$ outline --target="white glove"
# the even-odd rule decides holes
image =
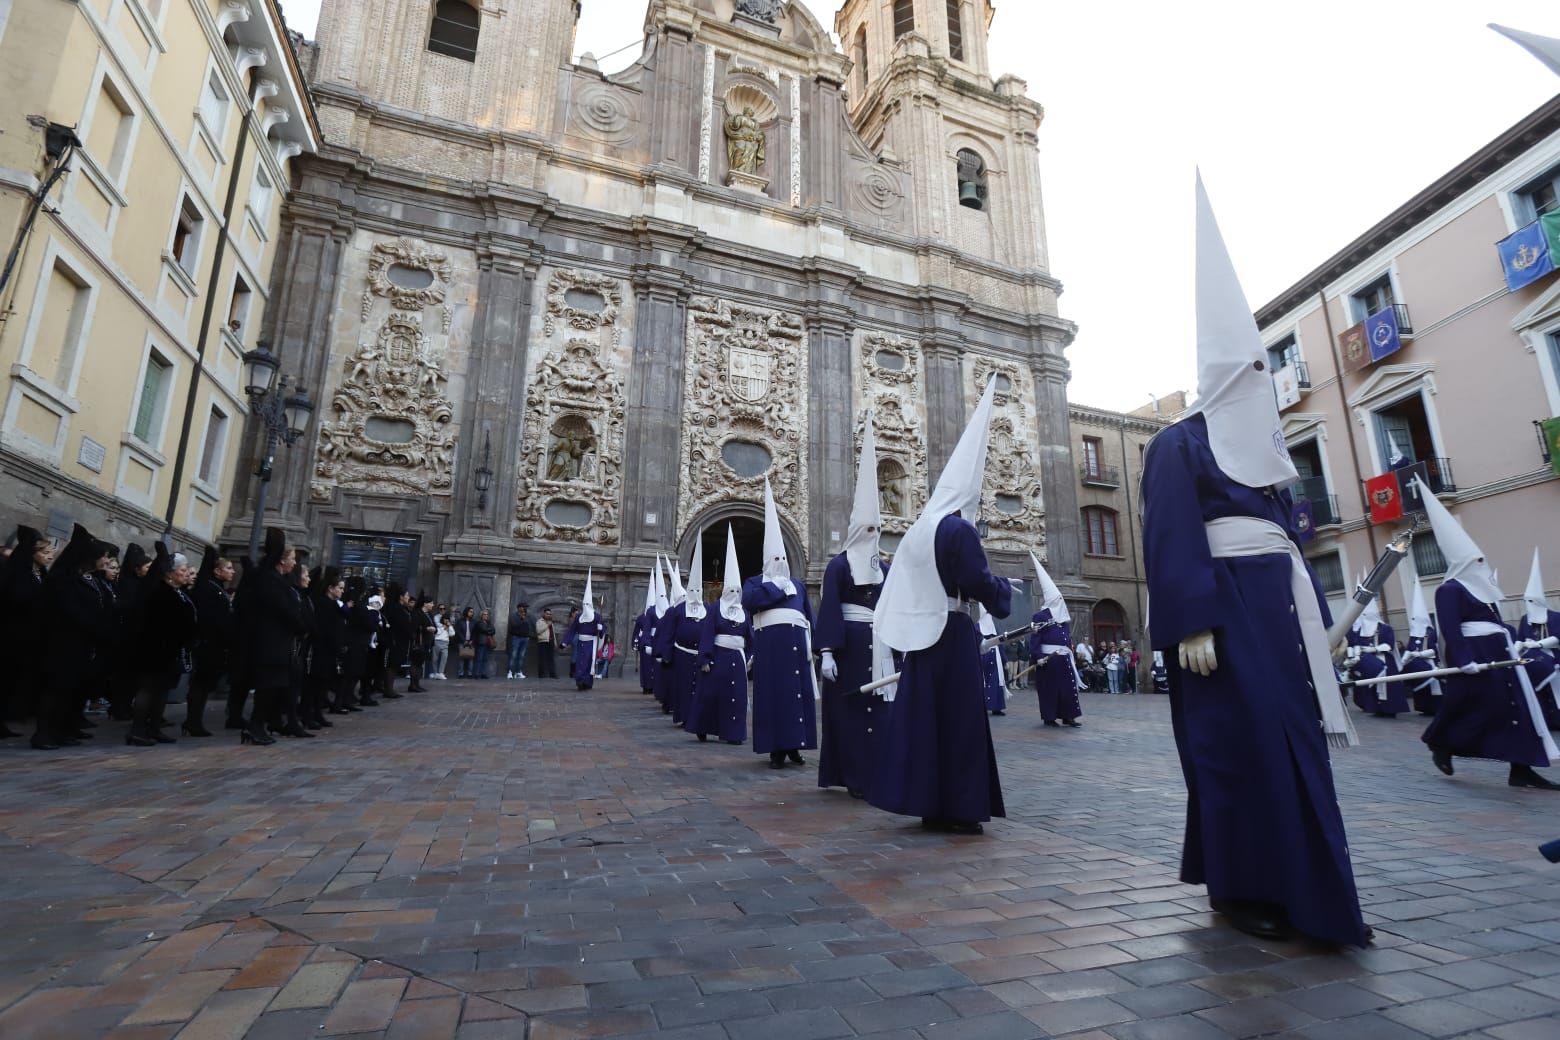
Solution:
[[[1477,663],[1469,663],[1459,667],[1462,674],[1470,675],[1480,674],[1481,669]]]
[[[1181,641],[1178,648],[1179,665],[1204,677],[1210,676],[1217,667],[1214,636],[1211,630],[1205,630]]]
[[[822,658],[821,673],[824,680],[831,682],[837,681],[838,675],[838,668],[834,657],[831,651],[826,650],[822,652]]]
[[[1392,653],[1392,647],[1386,644],[1378,644],[1372,649],[1379,654],[1388,654]]]

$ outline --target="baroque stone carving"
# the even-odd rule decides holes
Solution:
[[[729,166],[732,171],[756,175],[766,159],[765,148],[765,136],[752,106],[746,106],[728,118],[724,126]]]
[[[857,200],[871,211],[887,218],[897,218],[903,210],[904,194],[897,178],[879,166],[869,166],[851,185]]]
[[[574,127],[580,134],[606,143],[626,144],[636,136],[636,111],[625,92],[606,83],[587,83],[578,93],[573,103]]]
[[[602,355],[602,347],[588,339],[575,337],[547,353],[537,366],[527,392],[519,491],[513,533],[516,538],[610,545],[619,539],[626,400],[622,384]]]
[[[884,514],[883,531],[901,534],[909,529],[928,499],[928,462],[921,390],[924,383],[921,348],[913,341],[880,333],[868,333],[862,337],[858,356],[863,410],[856,423],[855,441],[858,452],[864,429],[865,410],[872,410],[878,460],[880,491]]]
[[[447,303],[447,290],[451,277],[451,267],[446,255],[415,239],[403,238],[392,242],[375,243],[368,261],[368,283],[362,295],[361,319],[366,322],[370,318],[373,298],[387,298],[395,310],[420,312],[427,307],[443,305],[442,330],[448,334],[453,314]],[[390,272],[396,268],[403,268],[415,274],[420,272],[422,276],[403,284],[394,280]]]
[[[335,486],[389,494],[449,495],[456,437],[451,427],[453,409],[445,394],[443,360],[432,352],[421,327],[420,314],[394,310],[381,326],[374,343],[361,345],[344,363],[345,378],[330,402],[336,418],[321,425],[317,459],[311,492],[315,501],[328,501]]]
[[[765,476],[770,480],[780,512],[791,522],[805,545],[807,538],[808,477],[807,473],[808,409],[805,387],[806,345],[802,320],[798,315],[697,295],[688,302],[688,340],[685,358],[685,434],[682,439],[679,526],[685,527],[707,508],[732,498],[762,504]],[[737,472],[727,461],[725,446],[730,440],[762,445],[771,457],[764,472]]]
[[[711,145],[713,126],[714,83],[716,54],[712,45],[704,44],[705,57],[702,82],[702,100],[699,151],[699,178],[701,182],[709,183],[711,172]]]
[[[802,162],[801,135],[801,119],[800,82],[798,76],[792,75],[789,80],[791,134],[790,135],[790,200],[792,208],[799,208],[802,202],[801,183]]]
[[[736,0],[735,8],[738,13],[773,24],[775,23],[781,11],[781,0]]]
[[[560,322],[581,332],[592,332],[610,326],[613,346],[617,344],[621,331],[618,321],[622,305],[622,291],[619,281],[611,276],[571,269],[557,269],[551,277],[547,286],[544,332],[551,337]],[[594,308],[588,305],[590,296],[600,300],[600,306]]]
[[[1033,550],[1041,556],[1046,542],[1044,497],[1036,460],[1037,444],[1032,403],[1035,399],[1028,370],[1019,365],[982,356],[975,358],[973,380],[977,395],[983,393],[988,380],[994,374],[998,381],[993,397],[994,409],[982,501],[982,516],[990,528],[987,547],[1010,551]]]

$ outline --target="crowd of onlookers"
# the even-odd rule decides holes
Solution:
[[[1102,641],[1096,648],[1085,638],[1076,642],[1074,650],[1076,663],[1085,691],[1117,694],[1133,694],[1140,689],[1141,668],[1144,662],[1141,653],[1128,641]],[[1158,689],[1157,679],[1151,689]]]

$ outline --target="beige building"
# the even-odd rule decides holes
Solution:
[[[171,526],[182,542],[213,538],[222,528],[247,410],[240,355],[256,343],[293,157],[316,147],[318,130],[276,0],[18,0],[0,6],[0,219],[7,259],[0,287],[0,368],[7,380],[0,413],[0,521],[40,523],[62,536],[76,519],[114,541],[147,536]]]
[[[1489,556],[1506,592],[1505,615],[1515,618],[1535,545],[1545,550],[1551,597],[1560,586],[1560,557],[1554,535],[1560,487],[1534,422],[1560,414],[1560,275],[1548,273],[1509,289],[1496,245],[1556,208],[1560,186],[1560,99],[1558,95],[1393,212],[1255,313],[1278,385],[1286,442],[1302,477],[1301,493],[1310,501],[1316,535],[1306,550],[1336,608],[1353,576],[1371,565],[1398,524],[1369,525],[1363,482],[1398,465],[1421,464],[1432,488]],[[1416,539],[1414,557],[1427,593],[1432,593],[1445,566],[1431,534]],[[1388,621],[1402,631],[1402,593],[1395,581],[1387,587]]]
[[[1081,610],[1074,606],[1073,640],[1086,636],[1093,642],[1129,640],[1140,650],[1146,649],[1145,628],[1147,589],[1140,533],[1141,504],[1139,494],[1144,451],[1150,439],[1170,423],[1173,413],[1161,417],[1122,413],[1073,404],[1069,406],[1073,453],[1077,472],[1083,579],[1088,585],[1091,601]]]

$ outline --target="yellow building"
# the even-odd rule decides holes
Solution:
[[[315,149],[319,131],[277,0],[0,0],[0,280],[0,523],[44,523],[54,535],[66,534],[73,519],[112,540],[144,539],[171,526],[183,542],[212,538],[222,527],[247,413],[240,356],[256,344],[292,157]]]

